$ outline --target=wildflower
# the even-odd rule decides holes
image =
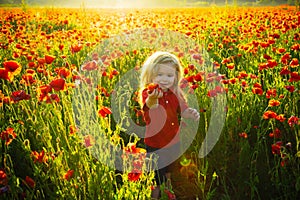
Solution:
[[[119,74],[119,72],[115,69],[113,69],[110,73],[110,75],[115,76]]]
[[[286,50],[286,49],[281,47],[277,49],[276,52],[277,54],[281,54],[287,51]]]
[[[112,113],[111,109],[105,106],[101,106],[103,107],[100,109],[99,108],[98,115],[102,117],[106,117],[108,115]]]
[[[32,177],[26,176],[25,181],[28,186],[32,188],[34,188],[36,184],[35,181],[31,178]]]
[[[16,91],[12,92],[11,98],[12,98],[14,102],[17,102],[23,100],[27,100],[31,98],[31,96],[27,94],[26,94],[24,90],[18,90],[20,91]]]
[[[293,92],[295,91],[295,87],[293,86],[285,86],[285,87],[288,91],[292,93]]]
[[[282,67],[282,68],[280,72],[280,75],[287,75],[291,73],[290,69],[289,71],[288,68],[289,67],[286,66]]]
[[[168,190],[170,189],[165,189],[164,191],[167,195],[168,196],[168,200],[175,200],[176,198],[176,197],[173,191]]]
[[[277,115],[275,119],[281,122],[284,122],[286,119],[283,114],[278,114],[280,115]]]
[[[272,139],[273,137],[276,138],[280,138],[281,137],[281,133],[280,129],[277,128],[273,131],[275,132],[270,133],[269,135]]]
[[[73,177],[74,172],[75,171],[70,169],[64,174],[63,178],[68,181]]]
[[[34,163],[38,162],[41,163],[46,163],[48,159],[47,155],[46,157],[45,154],[44,150],[43,149],[40,153],[36,151],[33,151],[31,154],[34,159]]]
[[[49,55],[45,55],[45,61],[47,64],[51,64],[56,58],[55,56]]]
[[[279,64],[274,60],[272,59],[267,61],[267,65],[269,68],[273,68]]]
[[[209,90],[207,96],[210,97],[216,97],[217,95],[217,91],[215,90]]]
[[[262,95],[263,93],[263,92],[262,88],[258,87],[254,87],[253,89],[252,87],[252,92],[255,94]]]
[[[0,169],[0,185],[7,185],[8,181],[7,175],[4,170]]]
[[[14,61],[7,61],[3,62],[3,64],[4,68],[14,75],[18,75],[21,71],[22,67],[18,62]]]
[[[270,119],[274,118],[274,120],[277,116],[277,115],[274,111],[268,110],[270,111],[266,111],[263,115],[263,119]]]
[[[242,138],[246,138],[244,139],[248,138],[248,134],[245,132],[241,132],[243,133],[239,133],[239,136]]]
[[[226,65],[227,68],[231,70],[234,69],[235,66],[234,63],[230,63]]]
[[[281,152],[280,151],[282,145],[282,141],[279,141],[274,144],[272,144],[271,149],[272,149],[272,153],[275,155],[280,155]]]
[[[77,128],[75,126],[71,125],[69,127],[70,132],[69,133],[70,135],[74,135],[77,131]]]
[[[297,58],[293,58],[289,64],[292,68],[295,68],[299,66],[299,62]]]
[[[82,66],[82,70],[85,71],[91,71],[99,69],[98,68],[97,62],[95,61],[91,61],[87,63]]]
[[[288,65],[288,61],[292,58],[291,57],[290,53],[287,53],[281,57],[281,62],[286,65],[287,63]]]
[[[26,74],[22,76],[22,79],[21,83],[25,84],[26,86],[33,85],[31,84],[36,83],[36,79],[35,81],[34,76],[33,74]]]
[[[277,94],[277,90],[275,89],[271,89],[267,90],[266,94],[266,98],[270,99],[271,97],[275,98]]]
[[[59,78],[52,80],[50,84],[48,85],[52,86],[50,87],[57,91],[64,90],[66,89],[66,84],[64,79],[62,78]]]
[[[137,151],[136,144],[134,143],[129,142],[125,148],[124,149],[125,152],[132,153],[136,153]]]
[[[290,127],[294,127],[292,126],[297,125],[299,124],[299,118],[295,116],[291,116],[288,120],[288,123]]]
[[[277,100],[272,100],[274,99],[270,100],[268,106],[271,107],[279,106],[280,104],[281,103]]]
[[[12,73],[8,70],[4,68],[0,68],[0,79],[9,80],[7,81],[12,81],[14,77]]]
[[[141,170],[134,169],[129,173],[128,174],[128,180],[131,181],[135,182],[135,181],[139,180],[140,176],[141,178],[142,172]]]
[[[17,135],[16,134],[14,131],[14,129],[10,127],[7,128],[7,129],[1,132],[0,137],[3,140],[5,140],[5,144],[8,146],[13,140],[14,139],[15,139]]]
[[[55,71],[58,75],[59,76],[62,78],[68,78],[72,75],[70,71],[70,70],[65,67],[60,67],[62,68],[56,68]]]
[[[72,54],[79,52],[83,47],[81,44],[73,44],[75,45],[71,45],[70,49]]]
[[[296,82],[300,81],[300,76],[298,72],[292,72],[290,73],[291,77],[289,80],[289,82]]]
[[[202,58],[200,54],[194,54],[193,53],[192,58],[196,60],[201,60]]]
[[[48,93],[52,91],[52,87],[48,85],[42,85],[44,86],[40,86],[37,90],[39,101],[43,101],[43,100],[47,99],[47,97]]]
[[[93,146],[95,143],[95,138],[91,135],[90,134],[85,136],[84,137],[84,144],[86,148]]]

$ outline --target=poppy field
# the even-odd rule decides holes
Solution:
[[[146,58],[156,51],[167,50],[178,57],[183,67],[183,79],[180,86],[187,96],[196,97],[196,106],[201,115],[194,135],[188,125],[181,137],[189,138],[186,148],[174,167],[172,192],[163,189],[162,199],[171,199],[174,194],[180,199],[296,199],[300,197],[300,77],[299,70],[300,48],[300,12],[293,6],[259,7],[243,7],[226,6],[199,8],[114,9],[70,8],[0,8],[0,16],[0,199],[150,199],[154,173],[148,161],[156,159],[147,157],[140,131],[129,131],[132,123],[140,128],[144,126],[135,84],[138,80],[125,80],[129,71],[138,74]],[[203,156],[198,156],[207,136],[218,129],[208,130],[215,126],[221,127],[214,146]],[[125,114],[117,105],[125,104],[129,114]],[[130,99],[124,103],[123,96],[129,90]],[[224,120],[215,116],[215,106],[219,104],[217,116],[224,116]],[[117,163],[121,163],[122,168],[116,168]]]

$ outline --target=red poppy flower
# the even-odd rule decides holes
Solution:
[[[281,151],[280,150],[282,145],[282,141],[279,141],[274,144],[272,144],[271,149],[272,149],[272,153],[275,155],[280,155]]]
[[[267,61],[268,62],[267,65],[269,68],[273,68],[278,65],[277,61],[272,59]]]
[[[194,54],[193,53],[192,58],[196,60],[201,60],[202,58],[200,54]]]
[[[3,61],[4,68],[10,72],[14,75],[16,75],[20,73],[22,68],[22,67],[18,62],[14,61],[5,61],[4,63]]]
[[[289,71],[288,68],[289,67],[286,66],[282,67],[282,68],[280,72],[280,75],[287,75],[291,73],[290,69]]]
[[[295,44],[291,46],[291,50],[298,51],[300,48],[300,44]]]
[[[274,132],[270,133],[269,135],[272,139],[273,137],[276,138],[280,138],[281,137],[281,133],[280,129],[276,128]]]
[[[293,86],[285,86],[286,89],[290,92],[294,92],[295,91],[295,87]]]
[[[298,72],[291,72],[290,74],[291,76],[289,80],[289,82],[296,82],[300,81],[300,76]]]
[[[37,81],[34,79],[34,75],[32,74],[26,74],[22,76],[22,83],[23,83],[27,86],[31,85]]]
[[[272,100],[274,99],[270,100],[268,106],[269,104],[269,107],[279,106],[280,104],[281,103],[277,100]]]
[[[281,57],[281,63],[286,64],[284,65],[288,64],[288,62],[291,58],[291,57],[290,53],[287,53]]]
[[[55,71],[61,78],[68,78],[73,74],[71,74],[70,70],[65,67],[60,67],[62,68],[56,68]]]
[[[270,111],[266,111],[263,115],[263,118],[266,119],[270,119],[274,118],[274,120],[277,116],[277,115],[274,111],[268,110]]]
[[[26,94],[24,90],[18,90],[20,91],[16,91],[12,92],[11,98],[12,98],[14,102],[17,102],[23,100],[27,100],[31,98],[31,96],[27,94]]]
[[[45,61],[47,64],[51,64],[56,58],[55,56],[49,55],[45,55]]]
[[[279,122],[283,122],[287,119],[284,117],[284,114],[280,114],[276,116],[276,120],[281,121]]]
[[[230,80],[229,78],[229,82],[232,84],[235,84],[237,80],[236,78],[232,78]]]
[[[239,132],[239,136],[246,139],[247,137],[248,139],[248,134],[244,132],[240,133]]]
[[[63,178],[68,181],[73,177],[74,172],[75,171],[70,169],[64,174]]]
[[[72,44],[70,48],[71,52],[72,53],[76,53],[80,51],[83,47],[81,44],[74,44],[73,46]]]
[[[282,47],[279,48],[275,51],[279,54],[281,54],[287,51],[286,50],[285,48],[280,48]]]
[[[110,74],[110,75],[115,76],[119,74],[119,72],[115,69],[113,69]]]
[[[37,58],[37,60],[39,64],[40,65],[44,65],[46,62],[45,58]]]
[[[159,88],[159,85],[155,83],[151,83],[147,85],[147,91],[150,95],[155,89]]]
[[[299,118],[295,116],[291,116],[288,120],[288,123],[290,127],[294,127],[292,126],[297,125],[299,124]]]
[[[167,195],[168,196],[168,200],[175,200],[176,198],[175,194],[171,191],[167,189],[164,190],[164,191]]]
[[[55,79],[49,84],[51,87],[52,88],[56,91],[65,90],[66,88],[66,84],[64,79],[62,78],[58,78],[56,79]]]
[[[77,130],[76,126],[70,125],[69,127],[70,131],[71,132],[68,134],[73,135],[77,132]]]
[[[95,61],[91,61],[87,63],[82,66],[82,70],[87,71],[97,70],[98,68],[98,66],[96,62]]]
[[[36,183],[35,182],[31,177],[27,176],[26,175],[25,181],[28,186],[32,188],[34,188]]]
[[[207,96],[210,97],[216,97],[217,95],[217,91],[215,90],[209,90]]]
[[[234,69],[235,66],[234,63],[230,63],[226,65],[227,68],[231,70]]]
[[[293,68],[298,67],[299,66],[299,62],[297,58],[293,58],[291,62],[288,64]]]
[[[0,169],[0,185],[7,185],[8,181],[7,175],[4,170]]]
[[[252,92],[255,94],[262,95],[263,94],[263,90],[259,87],[254,87],[253,89],[252,87]]]
[[[277,94],[277,90],[275,89],[271,89],[267,90],[266,94],[266,98],[270,99],[271,97],[275,98]]]
[[[49,96],[48,94],[46,98],[46,103],[49,103],[58,102],[56,103],[60,102],[60,99],[58,95],[56,94],[52,94]]]
[[[131,181],[135,182],[135,181],[139,180],[140,176],[141,178],[142,172],[142,171],[135,169],[134,169],[129,173],[128,174],[128,180]]]
[[[105,106],[103,106],[100,110],[99,108],[98,115],[100,115],[102,117],[106,117],[108,115],[112,113],[110,108],[109,108]]]
[[[225,64],[230,62],[232,60],[229,58],[224,58],[221,62],[221,64]]]
[[[95,143],[95,138],[91,135],[88,135],[84,136],[84,144],[86,148],[93,146]]]
[[[8,70],[4,68],[0,68],[0,79],[4,79],[10,81],[12,81],[14,77],[12,73]]]

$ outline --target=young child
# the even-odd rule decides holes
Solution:
[[[180,151],[180,139],[179,135],[180,125],[180,118],[190,118],[196,120],[198,120],[200,116],[196,109],[189,108],[180,89],[179,85],[182,75],[182,68],[177,57],[170,53],[158,51],[151,55],[145,62],[142,68],[140,86],[141,105],[143,109],[144,116],[143,116],[146,123],[146,131],[144,141],[146,145],[147,152],[152,152],[158,155],[158,170],[155,171],[155,178],[157,186],[153,190],[151,195],[153,199],[158,199],[160,195],[160,185],[165,182],[167,187],[171,186],[171,180],[170,165],[179,157]]]

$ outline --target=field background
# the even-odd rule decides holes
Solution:
[[[147,173],[148,163],[143,154],[144,144],[138,133],[128,132],[124,127],[132,120],[139,125],[143,126],[136,94],[130,94],[130,101],[123,102],[118,98],[124,94],[113,86],[130,70],[138,71],[147,57],[157,50],[166,49],[178,56],[184,68],[184,80],[181,85],[187,95],[195,95],[201,116],[196,136],[174,167],[172,192],[180,199],[296,199],[300,197],[299,124],[300,94],[299,86],[300,14],[297,1],[250,1],[246,2],[232,1],[161,1],[157,4],[141,1],[132,8],[131,1],[100,1],[92,8],[96,1],[72,1],[73,9],[70,4],[63,5],[57,1],[6,1],[0,2],[0,93],[0,199],[149,199],[151,194],[153,173]],[[197,155],[211,126],[221,123],[212,121],[215,104],[225,100],[226,104],[219,113],[224,113],[225,119],[220,137],[210,153],[202,159]],[[116,103],[124,103],[130,108],[130,118],[121,111],[118,118],[111,106]],[[116,170],[113,166],[119,157],[124,170]],[[138,37],[131,40],[117,40],[104,46],[116,38],[129,38],[138,32]],[[177,40],[164,39],[169,32],[178,36]],[[162,199],[171,199],[171,194],[166,191],[162,193]],[[186,128],[183,137],[189,137],[190,131]],[[111,146],[121,148],[119,152],[112,151]],[[183,40],[195,44],[191,47]]]

